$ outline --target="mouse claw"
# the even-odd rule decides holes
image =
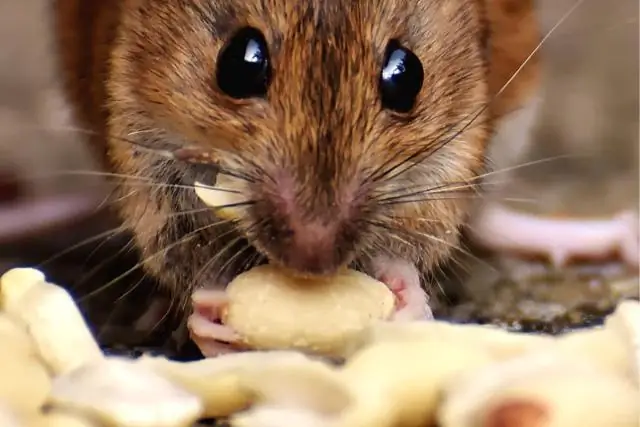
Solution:
[[[385,257],[379,257],[374,260],[373,266],[377,279],[384,283],[389,287],[396,297],[396,311],[391,320],[396,321],[429,320],[433,319],[433,313],[428,303],[429,297],[421,286],[418,271],[414,265],[404,260],[397,259],[392,259]]]
[[[221,318],[222,312],[228,301],[227,297],[224,291],[203,289],[195,292],[192,297],[193,307],[193,312],[186,323],[189,330],[191,338],[205,357],[215,357],[224,354],[236,353],[243,350],[240,344],[240,338],[232,328],[219,323]]]

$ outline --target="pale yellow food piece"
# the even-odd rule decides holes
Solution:
[[[624,352],[624,359],[626,363],[621,363],[620,367],[625,370],[626,374],[634,383],[638,387],[640,387],[640,302],[632,300],[625,300],[619,304],[616,310],[606,319],[605,324],[606,329],[616,333],[625,348],[618,351]],[[602,348],[601,351],[605,351],[609,354],[613,353],[611,348]]]
[[[4,402],[0,397],[0,426],[5,427],[26,427],[26,423],[17,415],[13,409],[8,406],[7,402]]]
[[[240,377],[240,383],[242,387],[250,391],[256,398],[256,402],[262,406],[277,405],[300,408],[323,414],[340,413],[355,401],[355,397],[352,391],[337,368],[322,361],[308,359],[303,362],[268,366],[260,369],[255,368],[246,371],[246,374]]]
[[[313,279],[295,278],[274,266],[262,265],[239,275],[227,287],[229,304],[223,316],[223,322],[233,328],[248,346],[258,349],[296,349],[329,356],[341,356],[353,338],[366,327],[376,320],[388,319],[394,311],[395,298],[386,285],[362,273],[352,270],[345,270],[332,277]]]
[[[10,408],[17,414],[21,415],[35,413],[40,410],[47,400],[51,389],[51,379],[47,370],[40,360],[35,355],[16,351],[10,347],[4,347],[5,343],[0,343],[0,390],[0,401]]]
[[[549,351],[560,353],[570,358],[584,359],[611,373],[628,379],[634,377],[631,373],[634,363],[624,338],[610,327],[604,328],[597,327],[574,331],[569,332],[554,339],[553,345]],[[542,347],[538,350],[542,351]]]
[[[45,275],[41,272],[35,269],[29,268],[14,268],[4,273],[0,278],[0,306],[5,310],[21,297],[25,293],[33,287],[38,285],[46,281]]]
[[[53,410],[39,415],[29,420],[25,425],[27,427],[103,427],[103,425],[85,416],[68,411]]]
[[[203,203],[213,208],[216,208],[216,215],[225,219],[234,219],[238,217],[238,213],[239,207],[233,206],[247,201],[247,196],[242,192],[241,183],[239,180],[227,175],[219,174],[217,177],[215,186],[211,186],[195,181],[194,188],[196,194]]]
[[[337,421],[336,417],[317,412],[306,408],[295,406],[271,405],[258,405],[247,410],[232,417],[231,424],[234,427],[335,427]],[[360,427],[369,427],[367,426],[357,426]]]
[[[13,269],[0,278],[0,299],[3,310],[25,325],[40,355],[54,375],[66,373],[85,363],[102,358],[103,354],[88,327],[82,315],[70,294],[62,287],[46,282],[42,273],[33,269]]]
[[[182,362],[172,361],[162,357],[143,356],[136,362],[154,371],[193,394],[200,397],[203,403],[203,416],[212,418],[229,416],[233,413],[244,409],[256,400],[256,392],[242,382],[244,377],[253,378],[260,380],[265,372],[281,367],[286,370],[315,363],[300,353],[290,351],[273,351],[271,352],[252,352],[231,354],[189,362]]]
[[[438,343],[415,341],[387,342],[375,344],[354,355],[343,368],[342,375],[355,397],[355,403],[343,413],[335,425],[341,427],[392,427],[396,426],[411,427],[421,427],[432,424],[442,391],[460,375],[466,372],[478,370],[492,362],[491,356],[481,349],[458,342],[446,342]]]
[[[16,355],[32,355],[36,354],[36,348],[25,326],[21,323],[10,317],[8,314],[0,312],[0,352],[4,350]]]
[[[460,325],[442,321],[393,323],[381,322],[365,330],[358,339],[359,344],[358,348],[378,342],[397,342],[418,340],[432,342],[434,346],[443,341],[463,342],[485,350],[496,360],[506,360],[528,353],[548,348],[552,351],[565,354],[569,357],[586,357],[603,368],[626,377],[632,376],[630,371],[634,365],[634,359],[630,350],[629,340],[622,335],[614,331],[612,327],[604,328],[595,328],[573,331],[557,337],[524,333],[510,332],[496,327],[480,325]],[[624,331],[631,330],[625,326]],[[623,319],[620,314],[617,318]]]
[[[472,372],[452,385],[446,393],[438,415],[438,425],[444,427],[483,427],[506,426],[564,427],[637,427],[640,419],[640,391],[627,380],[607,372],[585,360],[566,357],[560,354],[540,352],[493,365],[488,369]]]
[[[98,420],[106,426],[121,427],[183,427],[190,426],[201,416],[203,408],[199,398],[151,370],[132,360],[110,357],[99,361],[86,364],[70,373],[55,378],[50,400],[54,408],[77,413]]]
[[[429,343],[433,346],[438,346],[440,342],[464,343],[469,346],[477,347],[485,351],[497,360],[508,359],[527,352],[555,342],[553,337],[547,336],[509,332],[497,327],[487,325],[457,324],[443,321],[433,320],[428,322],[422,321],[396,322],[378,322],[363,331],[355,341],[359,344],[352,349],[355,351],[375,343],[384,342],[422,342]]]

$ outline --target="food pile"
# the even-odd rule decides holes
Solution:
[[[351,336],[349,346],[339,346],[344,363],[338,366],[323,359],[285,348],[278,350],[256,350],[190,362],[178,362],[159,357],[122,358],[103,354],[69,294],[61,287],[47,282],[43,274],[33,269],[13,269],[0,278],[0,426],[131,427],[188,427],[205,418],[227,418],[232,426],[245,427],[595,427],[637,427],[640,423],[640,303],[624,301],[601,328],[577,331],[557,337],[511,333],[489,326],[457,325],[440,322],[396,322],[374,321]],[[304,302],[309,313],[314,311],[313,299]]]

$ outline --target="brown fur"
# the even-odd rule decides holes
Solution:
[[[55,5],[62,63],[69,95],[84,125],[98,132],[94,142],[105,152],[106,166],[114,172],[149,179],[160,187],[139,186],[133,179],[119,184],[121,218],[134,232],[149,271],[184,296],[184,290],[217,279],[222,270],[232,274],[257,257],[253,249],[240,253],[249,241],[259,252],[282,264],[292,265],[291,244],[303,245],[295,235],[296,226],[308,231],[310,223],[332,228],[334,237],[323,242],[325,273],[353,260],[363,263],[379,252],[413,259],[425,274],[439,264],[457,243],[459,225],[464,221],[468,198],[440,192],[425,200],[392,204],[381,201],[386,197],[473,179],[483,166],[483,156],[495,118],[520,105],[538,74],[534,63],[487,113],[480,114],[474,123],[447,144],[440,144],[451,125],[461,128],[490,98],[537,43],[532,1],[520,0],[443,0],[372,0],[368,1],[220,0],[57,0]],[[250,178],[243,188],[255,203],[243,209],[243,217],[237,228],[216,219],[212,212],[178,213],[203,208],[191,190],[167,185],[191,185],[200,172],[195,168],[138,150],[133,142],[165,148],[188,143],[216,153],[223,169],[238,171]],[[216,90],[214,75],[218,51],[235,30],[249,24],[264,32],[272,55],[274,77],[267,100],[233,101]],[[413,50],[424,64],[425,80],[416,109],[407,117],[397,117],[379,108],[377,81],[386,42],[396,37]],[[418,151],[432,152],[407,172],[375,180],[370,179],[379,168],[399,164]],[[283,192],[293,196],[294,212],[280,207],[287,198]]]

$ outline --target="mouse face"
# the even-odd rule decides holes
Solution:
[[[123,218],[133,230],[151,272],[182,289],[221,279],[220,272],[233,276],[249,265],[267,259],[302,274],[328,274],[347,264],[364,265],[377,254],[410,259],[427,272],[457,244],[458,227],[464,218],[469,191],[464,185],[480,171],[491,121],[483,109],[489,100],[484,51],[484,24],[478,4],[464,0],[287,1],[283,0],[219,1],[136,0],[123,3],[125,12],[111,60],[109,87],[109,140],[111,163],[116,172],[141,178],[147,184],[125,181],[120,187]],[[214,184],[216,168],[183,163],[158,155],[158,151],[189,146],[215,157],[219,173],[235,175],[245,199],[238,221],[221,220],[197,198],[192,188],[194,181]],[[137,145],[153,148],[142,152]]]

